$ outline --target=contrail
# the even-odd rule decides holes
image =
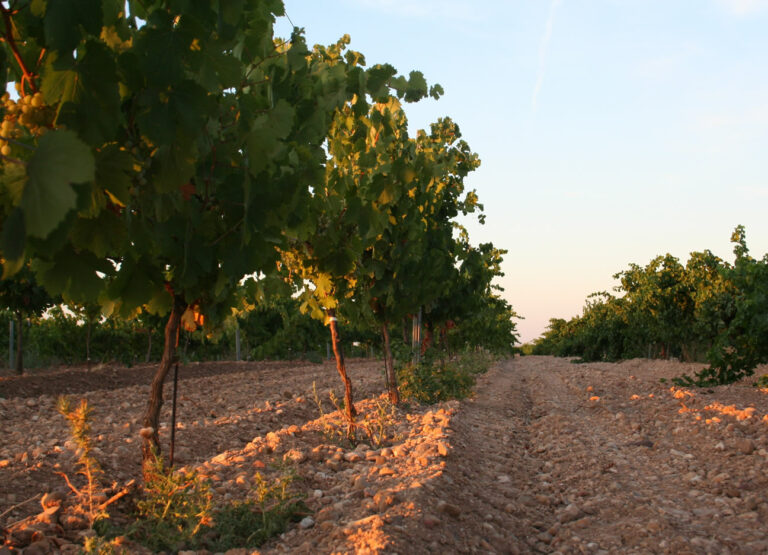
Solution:
[[[558,7],[561,3],[561,0],[552,0],[549,11],[548,18],[546,24],[539,51],[539,61],[536,81],[532,96],[532,107],[534,112],[537,112],[538,96],[541,90],[546,70],[546,66],[548,47],[551,38],[554,18]]]

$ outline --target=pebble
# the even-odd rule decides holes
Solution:
[[[578,519],[583,516],[583,512],[578,506],[574,504],[570,504],[557,514],[557,519],[559,522],[564,524]]]
[[[301,520],[299,524],[300,528],[305,529],[305,530],[314,527],[315,523],[314,519],[312,517],[308,516]]]
[[[436,509],[440,512],[448,515],[452,517],[457,518],[461,515],[461,509],[457,506],[449,503],[441,499],[437,504]]]
[[[751,439],[747,438],[740,438],[734,441],[734,448],[741,453],[745,455],[751,455],[755,450],[755,444]]]

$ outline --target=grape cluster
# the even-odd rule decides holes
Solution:
[[[28,94],[14,100],[7,91],[2,97],[3,119],[0,125],[0,153],[4,156],[11,156],[12,150],[10,142],[16,139],[22,139],[26,137],[39,137],[48,131],[54,116],[53,110],[45,104],[41,93]]]

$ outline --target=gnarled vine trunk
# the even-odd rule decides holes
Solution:
[[[329,309],[328,312],[331,335],[331,342],[336,362],[337,369],[342,379],[345,389],[345,409],[351,432],[354,423],[354,418],[357,414],[353,401],[352,388],[351,381],[348,376],[346,370],[342,346],[337,327],[337,321],[334,309]]]
[[[181,317],[187,305],[180,297],[174,296],[174,302],[173,307],[165,327],[163,355],[160,364],[151,384],[150,395],[142,422],[144,428],[142,448],[144,471],[146,477],[149,462],[153,459],[155,453],[160,453],[160,448],[158,430],[160,413],[163,403],[163,386],[168,372],[176,358]]]

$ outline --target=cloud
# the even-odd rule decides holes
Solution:
[[[546,71],[547,60],[549,44],[552,34],[555,15],[557,10],[561,3],[561,0],[552,0],[550,5],[549,12],[539,50],[539,59],[536,82],[532,94],[532,108],[535,113],[538,107],[538,97],[542,88]]]
[[[717,3],[730,13],[741,16],[768,10],[768,0],[717,0]]]

